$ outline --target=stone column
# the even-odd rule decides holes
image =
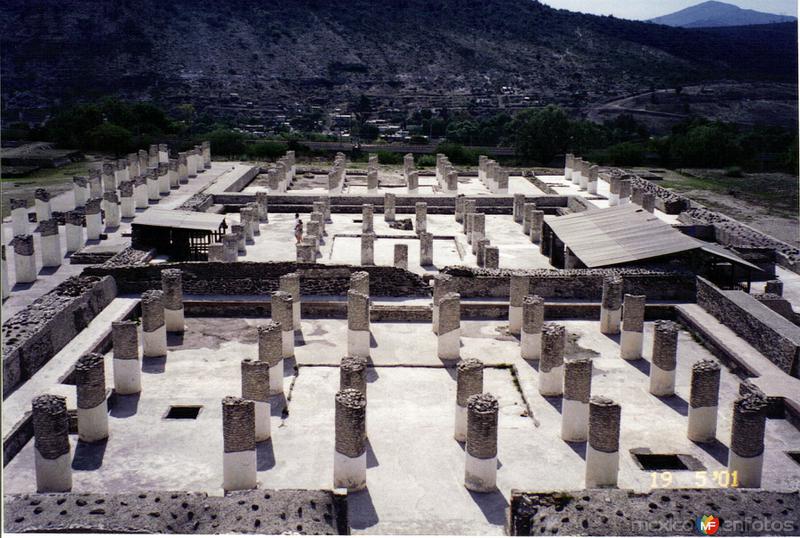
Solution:
[[[678,341],[678,325],[671,321],[660,320],[655,323],[652,356],[650,371],[650,393],[656,396],[670,396],[674,394],[676,365]]]
[[[24,235],[28,235],[29,223],[27,205],[26,199],[17,199],[11,198],[9,201],[12,217],[12,232],[14,236]]]
[[[254,226],[257,226],[257,221],[254,219],[250,208],[246,206],[240,208],[239,215],[240,222],[243,227],[245,242],[252,244],[254,240],[255,233]]]
[[[224,261],[229,262],[237,262],[239,240],[237,235],[231,233],[223,235],[222,239],[222,243],[225,257]]]
[[[178,152],[178,175],[180,184],[184,184],[188,183],[189,176],[188,175],[188,158],[186,152]]]
[[[366,398],[362,393],[354,389],[345,389],[337,392],[335,399],[335,442],[334,465],[334,488],[345,488],[350,492],[361,490],[366,487]]]
[[[6,256],[6,245],[0,245],[0,262],[2,265],[0,268],[0,288],[2,291],[2,300],[4,300],[10,296],[11,288],[9,281],[8,274],[8,268]]]
[[[433,265],[433,234],[428,232],[423,232],[419,234],[420,250],[420,265],[424,267]]]
[[[367,192],[370,194],[376,194],[378,189],[379,182],[378,181],[378,170],[369,170],[367,173]]]
[[[51,202],[50,201],[51,197],[48,191],[40,188],[35,190],[35,210],[37,217],[37,221],[48,220],[52,218]]]
[[[764,441],[767,413],[767,400],[755,392],[738,398],[734,403],[730,446],[728,458],[728,469],[731,474],[736,473],[740,488],[761,488],[764,452]]]
[[[631,199],[632,183],[631,179],[625,179],[620,182],[619,201],[619,205],[625,205],[629,204]]]
[[[375,234],[371,232],[362,233],[361,238],[361,265],[374,265],[374,250]]]
[[[645,192],[642,196],[642,208],[651,213],[654,213],[655,207],[655,203],[656,197],[654,193],[650,192]]]
[[[83,215],[76,211],[69,211],[65,213],[65,223],[66,245],[67,253],[79,251],[84,246],[83,219]]]
[[[625,294],[624,297],[622,317],[622,326],[620,342],[620,354],[622,359],[629,360],[637,360],[642,358],[643,336],[644,320],[646,304],[646,296],[642,295],[637,295]]]
[[[469,237],[468,230],[467,226],[468,222],[467,216],[471,214],[476,212],[476,208],[477,204],[476,200],[472,199],[465,199],[463,202],[463,207],[462,230],[467,236],[469,242]]]
[[[470,395],[467,405],[467,435],[465,451],[465,486],[468,490],[476,492],[488,492],[496,490],[498,421],[499,406],[497,399],[489,393]]]
[[[202,154],[204,166],[205,169],[210,169],[212,165],[211,162],[211,154],[210,141],[203,141],[201,145],[202,149]],[[294,175],[294,151],[289,151],[286,155],[291,154],[292,164],[292,172]]]
[[[141,393],[141,366],[139,358],[138,329],[137,323],[133,321],[118,321],[112,323],[113,361],[113,376],[115,393],[123,395]]]
[[[374,212],[374,206],[371,204],[362,204],[362,233],[374,232],[374,226],[373,222]]]
[[[579,185],[580,181],[580,177],[583,164],[583,159],[576,157],[573,162],[573,166],[571,178],[569,178],[572,184]]]
[[[264,191],[259,191],[255,193],[256,203],[258,207],[258,211],[259,221],[263,223],[269,223],[268,198],[268,193]]]
[[[542,347],[542,332],[544,325],[544,313],[545,303],[543,298],[536,295],[530,295],[523,298],[522,305],[522,318],[520,347],[522,360],[540,360]]]
[[[317,252],[317,248],[315,244],[304,239],[301,243],[296,245],[296,263],[308,263],[312,264],[316,263]]]
[[[514,222],[519,223],[523,223],[524,217],[525,195],[517,193],[513,197],[513,218]]]
[[[168,165],[168,182],[171,189],[175,189],[179,188],[179,184],[178,159],[169,159]]]
[[[447,294],[452,292],[453,280],[451,275],[443,273],[438,273],[434,275],[433,284],[432,315],[432,329],[434,334],[439,334],[439,307],[441,299]]]
[[[534,210],[531,214],[531,225],[530,232],[529,236],[532,243],[540,243],[541,239],[544,220],[544,212],[540,210]]]
[[[566,331],[563,325],[552,323],[548,323],[543,325],[541,340],[542,344],[539,365],[539,391],[542,396],[549,397],[560,396],[563,392],[563,366],[566,341]]]
[[[417,202],[415,205],[415,231],[419,234],[427,231],[427,203],[423,202]]]
[[[351,273],[349,289],[360,293],[369,296],[370,294],[369,273],[365,271],[358,271]]]
[[[165,312],[163,294],[162,290],[146,290],[141,297],[142,325],[143,357],[160,357],[167,355],[167,340],[165,320]]]
[[[565,246],[563,250],[564,250],[564,269],[575,269],[579,268],[581,263],[579,259],[570,248]]]
[[[103,199],[106,213],[105,218],[105,225],[106,229],[112,230],[119,227],[121,220],[121,216],[118,196],[117,196],[116,192],[105,192],[103,195]]]
[[[115,174],[115,163],[106,161],[102,165],[101,181],[102,193],[115,192],[117,184]]]
[[[782,297],[784,292],[784,285],[782,281],[778,280],[770,280],[765,283],[765,288],[764,293],[767,294]]]
[[[472,218],[472,226],[470,235],[473,254],[477,254],[477,242],[485,237],[485,215],[482,213],[475,213]]]
[[[115,185],[116,183],[117,188],[120,182],[128,179],[127,159],[123,158],[124,159],[117,159],[116,164],[114,175]]]
[[[128,178],[129,180],[138,175],[140,175],[138,155],[137,153],[128,153],[127,156]]]
[[[465,203],[465,198],[463,194],[459,194],[455,199],[454,219],[458,223],[463,223],[464,219]]]
[[[120,183],[119,187],[120,203],[120,214],[121,218],[131,218],[135,217],[134,185],[131,181],[126,180]]]
[[[166,331],[183,333],[185,326],[183,300],[182,277],[182,271],[179,269],[166,269],[161,271],[161,276],[163,296]]]
[[[223,469],[223,489],[227,491],[255,489],[257,485],[257,464],[255,432],[255,405],[253,401],[227,395],[222,401],[223,440],[224,444]]]
[[[588,191],[589,171],[592,165],[587,161],[582,161],[581,166],[579,181],[579,190],[584,191]]]
[[[453,170],[448,173],[446,178],[447,192],[452,194],[457,193],[458,189],[458,173]]]
[[[410,171],[408,174],[407,184],[408,188],[408,193],[415,194],[418,192],[418,172],[414,171]]]
[[[245,232],[243,224],[232,224],[230,228],[232,234],[236,237],[237,241],[237,251],[238,255],[246,255]]]
[[[485,248],[485,261],[484,267],[487,269],[499,269],[499,251],[498,247],[494,246],[489,246]]]
[[[37,278],[37,270],[34,251],[34,241],[32,235],[16,235],[10,243],[14,250],[14,258],[16,283],[22,284],[34,282]]]
[[[574,154],[568,153],[565,157],[565,161],[564,176],[566,180],[571,181],[573,165],[574,163]]]
[[[136,209],[142,209],[147,208],[149,203],[147,181],[144,176],[137,176],[133,178],[134,192],[134,201]]]
[[[42,263],[42,267],[59,267],[62,262],[62,256],[61,245],[58,226],[58,222],[54,219],[40,221],[36,231],[40,232],[40,243]]]
[[[169,153],[167,144],[158,144],[158,164],[168,163],[169,159]]]
[[[515,335],[519,335],[521,331],[523,314],[523,299],[528,295],[530,284],[530,277],[526,275],[511,275],[509,285],[509,332]]]
[[[711,442],[716,438],[717,415],[721,370],[720,363],[707,359],[696,362],[692,367],[690,397],[688,415],[688,430],[687,437],[691,440],[698,443]]]
[[[292,317],[293,321],[292,326],[293,330],[297,331],[301,330],[301,301],[300,278],[298,273],[288,273],[279,277],[279,290],[290,294],[292,298]]]
[[[486,247],[490,245],[490,240],[485,238],[478,240],[477,244],[476,265],[479,267],[485,267],[485,251]]]
[[[108,408],[106,400],[106,391],[104,361],[103,354],[91,353],[82,356],[76,361],[74,369],[77,395],[77,415],[79,440],[88,443],[104,440],[109,437],[108,418]]]
[[[394,244],[394,267],[404,269],[408,269],[408,244]]]
[[[208,248],[207,260],[210,262],[225,262],[225,249],[223,243],[212,243]]]
[[[580,358],[576,359],[569,359],[564,362],[564,372],[562,408],[562,423],[561,436],[564,441],[571,442],[581,442],[587,440],[589,427],[589,402],[591,394],[592,360],[588,358]]]
[[[102,198],[103,188],[101,182],[101,178],[100,171],[95,169],[96,170],[90,170],[89,183],[89,190],[90,188],[89,198]]]
[[[523,207],[523,234],[530,237],[531,231],[531,225],[533,217],[533,213],[536,209],[536,203],[525,203]]]
[[[617,487],[619,464],[619,447],[621,408],[618,404],[607,398],[600,396],[590,398],[589,409],[589,439],[586,449],[586,464],[585,485],[587,489],[603,487]]]
[[[157,168],[149,168],[146,177],[148,196],[148,203],[151,204],[157,203],[160,198],[159,189],[158,171]]]
[[[601,307],[600,330],[603,335],[619,334],[620,330],[623,282],[622,277],[617,275],[611,275],[605,277],[603,281]]]
[[[456,293],[446,293],[439,301],[438,337],[437,344],[437,355],[440,360],[456,360],[460,358],[461,315],[460,310],[460,294]]]
[[[589,169],[589,175],[588,179],[587,188],[588,194],[596,195],[598,191],[599,167],[596,165],[592,165]]]
[[[69,416],[65,397],[52,395],[40,395],[33,398],[32,403],[32,417],[34,440],[34,459],[37,493],[68,492],[72,490],[72,472],[70,452],[69,429]]]
[[[457,398],[456,396],[454,437],[457,442],[466,442],[467,438],[467,403],[470,396],[483,393],[483,371],[484,365],[480,360],[473,358],[459,360],[456,366]]]
[[[244,358],[241,363],[241,382],[242,398],[254,402],[255,442],[261,442],[269,440],[271,436],[271,426],[270,422],[271,408],[269,399],[270,395],[270,367],[269,363],[250,358]]]
[[[73,185],[74,201],[75,207],[83,207],[89,197],[88,177],[83,176],[73,176]]]
[[[350,289],[347,294],[348,304],[347,314],[348,318],[348,355],[366,357],[370,357],[370,316],[369,314],[370,302],[369,296]]]
[[[271,310],[272,308],[271,317],[273,321],[280,323],[282,331],[282,350],[284,359],[291,359],[294,355],[294,336],[293,303],[292,295],[284,291],[277,291],[272,293]]]
[[[257,329],[258,337],[258,357],[259,361],[269,364],[270,395],[274,395],[283,394],[283,332],[281,323],[272,321],[262,325],[259,325]]]
[[[619,205],[619,197],[620,189],[621,177],[617,176],[612,176],[610,179],[610,192],[608,200],[610,206],[615,206]]]
[[[339,371],[340,373],[340,385],[339,390],[352,389],[359,391],[366,400],[367,394],[367,386],[366,373],[368,364],[366,357],[358,357],[348,356],[341,359]]]
[[[197,177],[197,161],[193,150],[186,151],[187,163],[187,174],[188,178],[193,178]]]
[[[146,173],[149,166],[149,154],[147,150],[142,149],[138,151],[139,171],[139,175],[144,176]]]
[[[387,222],[392,222],[396,219],[395,215],[396,209],[396,195],[392,193],[386,193],[384,196],[384,220]]]

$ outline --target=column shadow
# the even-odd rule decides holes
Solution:
[[[140,398],[140,394],[122,395],[114,392],[109,399],[110,412],[110,416],[117,418],[128,418],[135,415],[137,412]]]
[[[509,505],[499,490],[496,489],[490,492],[480,493],[470,491],[469,493],[472,499],[478,506],[489,523],[495,525],[504,525],[506,520],[506,510]]]
[[[91,471],[99,469],[102,465],[107,445],[108,439],[92,443],[88,443],[78,440],[72,463],[72,470]]]
[[[587,442],[585,441],[574,442],[572,441],[564,441],[581,459],[586,460],[586,450]]]
[[[184,339],[184,333],[180,332],[167,332],[167,347],[179,347],[183,345]]]
[[[676,394],[669,396],[656,396],[660,401],[678,413],[683,416],[688,416],[688,402],[681,397]]]
[[[711,441],[706,443],[692,442],[698,447],[709,455],[722,465],[727,466],[729,452],[728,447],[717,439]]]
[[[56,267],[43,267],[39,270],[38,275],[41,276],[47,276],[55,274],[60,268],[60,266]]]
[[[275,395],[269,397],[270,405],[270,412],[271,416],[284,417],[284,411],[286,411],[288,407],[288,403],[284,393],[279,394]]]
[[[650,362],[643,358],[633,360],[626,360],[626,362],[641,372],[645,375],[649,377],[650,373]]]
[[[270,437],[270,439],[256,444],[257,462],[257,471],[265,471],[271,469],[275,466],[275,458],[272,440]]]
[[[162,356],[156,357],[142,357],[142,372],[156,374],[165,373],[166,358],[167,359],[166,355]]]
[[[375,454],[370,441],[367,437],[366,444],[366,453],[367,467],[371,468],[379,466],[379,462]]]
[[[546,401],[561,414],[562,412],[562,404],[563,400],[562,396],[542,396]]]
[[[379,522],[379,517],[377,513],[368,488],[368,487],[361,491],[348,493],[348,507],[350,526],[354,529],[365,529],[375,525]]]

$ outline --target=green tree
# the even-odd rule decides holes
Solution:
[[[113,153],[118,155],[126,153],[133,150],[133,136],[131,132],[120,126],[106,122],[95,128],[89,133],[88,138],[90,148],[100,151]]]
[[[566,151],[569,143],[570,129],[570,123],[564,111],[558,107],[549,106],[543,109],[529,109],[518,114],[514,120],[512,128],[515,133],[514,147],[517,154],[525,158],[534,160],[543,164],[549,163],[557,155]]]
[[[223,128],[219,128],[198,137],[199,140],[207,140],[211,143],[212,151],[217,154],[231,156],[246,154],[245,136],[241,133],[230,129]]]
[[[276,159],[280,157],[286,153],[288,146],[284,143],[276,141],[262,141],[249,146],[247,150],[248,155],[259,158]]]

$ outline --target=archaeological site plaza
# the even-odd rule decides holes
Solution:
[[[37,189],[34,201],[10,199],[11,216],[2,222],[4,531],[241,534],[691,535],[703,513],[742,523],[730,535],[799,534],[800,530],[800,262],[799,250],[624,170],[597,166],[578,155],[565,155],[563,170],[549,175],[504,166],[484,155],[477,167],[455,167],[440,153],[435,168],[417,167],[411,153],[398,165],[354,165],[345,154],[306,163],[290,151],[272,163],[218,161],[206,142],[182,153],[161,143],[101,165],[62,194]]]

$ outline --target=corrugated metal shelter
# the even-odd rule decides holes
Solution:
[[[209,244],[220,241],[227,228],[224,215],[219,214],[150,208],[132,221],[132,245],[137,248],[152,248],[174,260],[206,260]]]

